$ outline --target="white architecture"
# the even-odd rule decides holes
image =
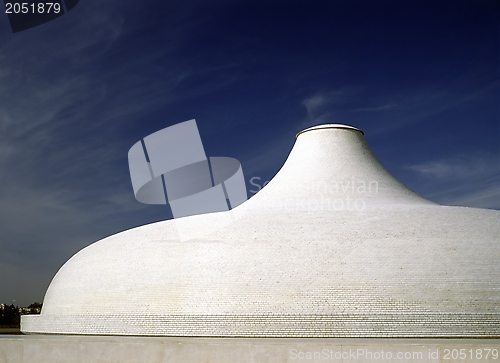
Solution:
[[[323,125],[302,131],[284,166],[261,192],[231,211],[193,216],[150,224],[110,236],[89,246],[76,254],[60,269],[47,290],[41,315],[22,316],[23,333],[238,337],[500,337],[500,211],[438,205],[419,196],[392,177],[373,155],[360,130],[345,125]]]

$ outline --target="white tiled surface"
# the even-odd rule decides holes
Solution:
[[[80,251],[63,266],[53,280],[46,295],[40,317],[23,317],[22,328],[24,332],[43,332],[194,336],[316,336],[500,336],[500,211],[438,206],[420,197],[395,180],[377,161],[359,132],[345,129],[321,129],[301,134],[285,165],[271,182],[257,195],[232,211],[161,222],[137,228],[108,237]]]

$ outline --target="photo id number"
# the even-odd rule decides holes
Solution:
[[[23,14],[30,13],[34,14],[36,13],[40,14],[53,13],[61,13],[61,7],[60,3],[53,3],[47,2],[49,3],[28,4],[30,3],[6,3],[6,14]]]

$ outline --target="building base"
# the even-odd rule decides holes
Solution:
[[[219,363],[235,363],[334,362],[441,362],[500,362],[500,339],[412,339],[296,338],[196,338],[174,337],[143,337],[52,335],[0,335],[0,362],[5,363],[142,363],[198,363],[202,362]]]

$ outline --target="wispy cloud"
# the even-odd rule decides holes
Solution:
[[[377,85],[372,85],[341,87],[331,91],[315,93],[301,101],[307,112],[303,125],[306,127],[322,123],[344,123],[349,124],[356,123],[356,126],[370,132],[372,138],[382,136],[417,125],[429,125],[437,122],[441,124],[442,117],[457,117],[457,111],[480,103],[489,104],[498,103],[498,97],[500,90],[500,80],[496,77],[491,77],[491,73],[486,70],[473,68],[465,72],[448,84],[440,82],[414,85],[380,91]]]
[[[460,155],[450,158],[431,161],[406,166],[406,168],[415,174],[422,184],[426,184],[424,189],[427,191],[428,197],[442,204],[458,205],[485,208],[500,209],[500,155],[477,153],[472,155]]]
[[[335,90],[328,92],[320,92],[303,100],[302,104],[306,107],[309,118],[316,118],[321,117],[322,112],[324,112],[325,108],[333,104],[337,103],[342,102],[342,98],[346,91],[340,90]]]
[[[348,87],[328,92],[319,92],[309,97],[302,101],[302,105],[306,107],[307,112],[307,116],[303,123],[303,127],[325,123],[350,123],[348,114],[363,113],[369,114],[395,110],[398,106],[394,100],[387,101],[378,99],[378,95],[374,96],[369,94],[369,91],[360,87]],[[371,105],[376,104],[376,106]]]
[[[131,3],[120,6],[118,0],[104,3],[90,1],[57,20],[27,31],[3,37],[0,41],[0,192],[0,228],[2,235],[0,242],[0,270],[11,276],[17,274],[18,281],[32,281],[40,284],[40,279],[30,278],[34,273],[44,275],[46,286],[57,269],[73,254],[83,247],[108,234],[168,216],[168,209],[147,208],[135,201],[129,180],[127,161],[128,148],[143,135],[127,136],[125,125],[133,125],[138,117],[160,107],[173,98],[172,93],[181,79],[176,68],[160,77],[148,61],[162,56],[167,50],[162,49],[137,56],[133,61],[108,64],[120,59],[119,41],[130,30],[131,22],[125,23],[124,12]],[[2,284],[0,288],[0,301],[6,292]],[[31,286],[25,286],[26,296],[30,294]]]
[[[390,110],[395,108],[396,106],[395,104],[389,103],[381,106],[357,108],[348,110],[347,112],[374,112]]]
[[[407,168],[425,177],[434,179],[443,180],[466,179],[471,179],[486,180],[493,176],[500,175],[500,156],[492,155],[462,155],[453,158],[433,161],[406,166]]]

